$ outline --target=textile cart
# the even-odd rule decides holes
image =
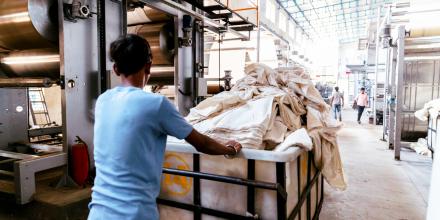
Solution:
[[[198,153],[193,147],[185,142],[169,141],[167,144],[162,181],[162,189],[158,201],[161,219],[276,219],[280,220],[287,219],[318,219],[322,207],[324,195],[324,184],[322,175],[315,165],[313,156],[311,152],[307,152],[298,147],[292,147],[283,152],[279,152],[249,149],[244,149],[235,159],[227,159],[221,156],[212,156]]]
[[[435,116],[437,117],[432,117],[430,116],[428,120],[428,132],[427,141],[429,150],[432,152],[432,158],[434,158],[434,153],[436,150],[439,144],[440,139],[438,139],[438,126],[440,119],[440,115]]]

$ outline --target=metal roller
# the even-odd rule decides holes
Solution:
[[[173,65],[174,61],[174,28],[172,23],[160,23],[156,24],[149,24],[134,26],[128,28],[128,33],[131,33],[139,35],[145,38],[149,43],[152,50],[153,58],[153,65]]]
[[[146,6],[143,8],[136,8],[131,11],[130,10],[127,14],[127,23],[129,26],[142,24],[154,22],[162,22],[170,20],[170,16],[164,13]]]
[[[436,37],[440,36],[440,23],[437,21],[440,16],[440,1],[424,0],[410,0],[409,18],[409,22],[408,26],[410,30],[410,38],[427,37]]]
[[[19,50],[52,47],[57,44],[58,34],[57,9],[57,0],[0,0],[0,48],[8,50]]]
[[[37,49],[35,50],[29,50],[12,52],[0,58],[0,63],[1,71],[10,77],[40,77],[59,78],[60,66],[60,57],[58,51],[54,49]]]
[[[11,87],[15,88],[22,87],[26,87],[24,88],[31,87],[50,87],[54,84],[56,84],[56,82],[55,81],[50,79],[51,78],[0,78],[0,88],[4,88]]]
[[[150,85],[174,85],[174,73],[175,69],[174,66],[153,66],[150,71],[150,77],[148,81],[149,86]]]
[[[221,92],[225,91],[224,87],[220,85],[216,84],[211,84],[213,85],[208,85],[207,88],[207,93],[210,94],[217,94]]]

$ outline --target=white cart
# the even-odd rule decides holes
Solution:
[[[297,147],[290,148],[284,152],[278,152],[248,149],[243,149],[239,156],[233,159],[227,159],[222,156],[212,156],[198,153],[192,146],[184,142],[177,142],[170,140],[167,144],[162,181],[162,190],[158,200],[160,216],[161,219],[285,219],[319,219],[319,215],[323,202],[324,192],[323,176],[314,164],[312,152],[307,152]]]

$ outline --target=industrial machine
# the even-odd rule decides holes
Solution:
[[[439,79],[440,75],[438,68],[440,64],[440,35],[438,23],[431,26],[427,26],[429,19],[423,15],[439,15],[440,11],[440,7],[424,5],[423,2],[410,1],[410,3],[404,4],[398,4],[394,7],[389,9],[389,13],[381,26],[381,41],[383,46],[387,51],[385,91],[385,96],[387,103],[384,114],[384,137],[388,140],[390,148],[394,148],[395,154],[395,159],[400,159],[400,151],[403,143],[427,137],[428,127],[428,123],[417,120],[414,115],[415,111],[423,108],[424,104],[432,100],[440,97],[439,93],[440,89]],[[414,22],[418,19],[422,19],[424,22]]]
[[[151,85],[170,85],[175,87],[175,101],[180,112],[184,115],[201,100],[207,89],[206,79],[203,79],[204,63],[204,36],[206,31],[216,34],[226,34],[236,39],[248,40],[249,36],[245,34],[253,29],[255,25],[220,1],[182,1],[128,0],[104,1],[79,0],[0,0],[0,191],[14,194],[18,203],[23,204],[30,202],[35,194],[36,178],[38,172],[54,168],[62,169],[64,174],[57,185],[74,185],[68,174],[69,151],[78,136],[89,146],[89,157],[93,170],[93,137],[94,103],[99,95],[118,83],[112,71],[112,65],[108,57],[109,43],[126,33],[135,33],[147,39],[151,45],[154,57],[150,80]],[[61,109],[62,124],[30,128],[36,112],[31,110],[29,93],[31,89],[54,87],[61,97],[58,101]],[[219,80],[230,81],[230,77],[226,76]]]
[[[93,125],[93,103],[99,94],[110,86],[109,72],[111,65],[107,57],[108,44],[122,34],[124,25],[121,13],[124,9],[122,2],[93,1],[31,0],[22,0],[18,1],[0,1],[0,101],[0,183],[0,191],[14,194],[18,203],[23,204],[32,200],[36,190],[36,177],[38,172],[54,168],[62,169],[64,174],[58,185],[74,185],[68,176],[68,159],[69,147],[75,143],[76,136],[80,137],[92,146]],[[31,120],[38,112],[32,111],[30,105],[37,100],[29,100],[29,88],[41,88],[56,86],[61,98],[58,102],[62,111],[62,125],[30,128]],[[38,138],[36,143],[33,138],[46,136],[56,138]],[[91,156],[93,151],[92,147],[88,150]]]

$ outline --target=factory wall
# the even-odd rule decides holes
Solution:
[[[59,86],[54,86],[52,87],[43,89],[45,99],[51,121],[54,122],[59,125],[62,125],[62,119],[61,98],[61,90]]]

